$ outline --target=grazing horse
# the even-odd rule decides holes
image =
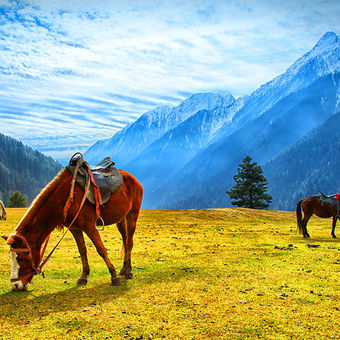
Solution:
[[[6,220],[7,218],[7,213],[4,205],[2,201],[0,199],[0,220]]]
[[[336,222],[339,217],[340,219],[339,213],[340,203],[339,198],[337,193],[336,196],[336,200],[333,196],[329,197],[321,194],[319,195],[315,195],[304,198],[297,203],[296,213],[297,217],[297,224],[299,232],[302,233],[304,238],[311,238],[307,231],[307,224],[311,216],[314,214],[319,217],[326,218],[333,217],[332,228],[331,236],[336,239],[335,230]],[[303,220],[301,209],[302,208],[304,215]]]
[[[104,260],[111,275],[111,281],[113,285],[120,285],[120,279],[117,275],[116,271],[109,258],[96,226],[97,217],[95,207],[87,200],[81,200],[86,196],[83,189],[77,184],[72,186],[74,179],[72,173],[64,168],[42,191],[36,198],[19,223],[12,235],[3,237],[11,247],[10,251],[11,263],[11,279],[12,289],[16,291],[25,290],[35,274],[41,273],[41,262],[46,246],[46,241],[53,230],[57,227],[67,226],[75,239],[81,257],[82,267],[82,273],[76,284],[85,285],[90,272],[83,232],[89,237],[94,244],[98,253]],[[118,170],[122,177],[122,183],[118,190],[110,195],[107,202],[103,205],[100,214],[104,225],[110,225],[116,223],[123,240],[124,260],[120,275],[124,275],[126,279],[132,279],[131,266],[131,252],[133,245],[133,237],[142,202],[143,189],[138,180],[126,171]],[[74,198],[69,202],[71,186],[74,191]],[[64,218],[65,207],[68,201],[70,205]]]

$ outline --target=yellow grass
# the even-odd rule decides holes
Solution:
[[[217,209],[213,210],[142,210],[137,229],[133,254],[134,280],[124,281],[121,287],[113,287],[105,265],[87,238],[91,271],[89,283],[84,289],[75,287],[81,268],[79,255],[71,235],[66,237],[46,267],[46,280],[38,275],[27,292],[11,292],[9,279],[10,265],[7,246],[4,241],[0,248],[0,339],[73,339],[78,338],[93,339],[157,339],[161,338],[172,339],[322,339],[339,338],[339,294],[340,242],[330,237],[331,220],[314,218],[309,222],[309,232],[312,238],[306,241],[297,232],[294,212],[262,211],[246,209]],[[119,255],[121,246],[120,235],[115,226],[109,226],[101,233],[113,262],[119,271],[123,263]],[[8,221],[0,221],[1,234],[11,233],[24,213],[25,209],[8,209]],[[55,231],[49,246],[49,250],[62,233]],[[311,248],[306,244],[317,244],[319,248]]]

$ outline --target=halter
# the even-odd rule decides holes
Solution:
[[[50,237],[50,233],[44,243],[43,249],[40,254],[39,264],[35,263],[32,252],[31,248],[27,240],[23,235],[19,234],[15,234],[15,238],[16,237],[20,238],[23,242],[27,248],[21,248],[15,249],[11,247],[10,250],[11,252],[22,253],[28,252],[27,256],[31,263],[33,271],[32,273],[10,280],[13,282],[20,280],[22,281],[31,276],[32,276],[27,282],[31,282],[33,276],[42,273],[43,277],[45,277],[42,269],[44,265],[48,262],[53,253],[56,249],[77,218],[85,202],[91,183],[93,184],[96,201],[96,211],[97,219],[101,218],[100,215],[99,206],[101,201],[100,196],[99,190],[94,180],[89,164],[83,160],[83,155],[78,152],[71,157],[71,161],[78,153],[80,156],[77,160],[76,167],[73,176],[69,196],[64,207],[64,223],[65,223],[67,216],[68,211],[74,199],[74,191],[76,180],[77,174],[81,165],[85,164],[87,167],[90,179],[87,181],[84,193],[78,210],[72,221],[60,239],[51,251],[47,256],[43,262],[41,262],[45,252]]]
[[[11,282],[15,282],[19,280],[23,281],[27,279],[28,277],[32,276],[32,277],[37,274],[42,273],[41,269],[38,264],[38,266],[36,266],[33,255],[32,250],[27,240],[24,236],[20,234],[16,234],[15,237],[21,239],[24,244],[27,248],[15,248],[11,247],[9,252],[22,253],[28,253],[26,257],[30,260],[32,266],[33,272],[17,278],[13,278],[12,277]],[[45,252],[50,235],[49,235],[45,241],[44,244],[43,248],[40,254],[40,262]],[[27,282],[31,282],[32,278],[28,280],[27,281]]]

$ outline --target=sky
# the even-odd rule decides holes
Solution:
[[[76,151],[83,152],[97,140],[107,138],[148,111],[160,105],[175,106],[192,94],[200,92],[231,93],[235,98],[247,95],[283,72],[297,59],[313,47],[328,30],[340,34],[340,0],[300,0],[275,1],[269,0],[188,0],[184,1],[130,0],[70,0],[66,1],[48,0],[0,0],[0,132],[15,138],[47,155],[64,162]]]

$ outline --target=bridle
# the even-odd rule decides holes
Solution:
[[[24,244],[26,248],[18,248],[16,249],[12,247],[10,249],[11,252],[22,253],[29,253],[25,256],[30,260],[32,266],[33,272],[17,278],[12,278],[10,282],[15,282],[20,280],[24,283],[31,283],[33,276],[41,273],[45,278],[44,273],[42,270],[43,266],[48,262],[53,253],[56,249],[77,218],[85,202],[88,193],[90,188],[90,184],[92,183],[96,204],[96,215],[97,219],[101,219],[100,214],[100,210],[99,206],[102,205],[101,197],[99,189],[94,180],[89,164],[83,159],[83,155],[78,152],[71,157],[70,162],[74,159],[75,156],[79,154],[81,156],[77,158],[76,165],[71,184],[70,192],[68,198],[64,207],[64,224],[66,221],[68,211],[74,200],[74,190],[76,182],[77,175],[80,167],[83,163],[87,166],[87,170],[89,175],[89,179],[86,184],[84,192],[79,208],[73,219],[62,236],[54,247],[51,251],[46,257],[43,262],[42,260],[50,238],[50,233],[45,241],[42,249],[40,253],[40,257],[38,265],[35,263],[31,248],[26,238],[22,234],[18,233],[13,236],[16,238],[20,238]]]
[[[15,238],[20,238],[26,247],[27,248],[16,248],[10,247],[10,252],[21,253],[27,253],[26,258],[28,258],[31,263],[33,271],[33,272],[17,278],[11,278],[11,282],[15,282],[20,280],[24,283],[25,282],[30,283],[34,275],[41,273],[44,275],[39,264],[38,267],[35,263],[33,255],[32,250],[26,238],[22,235],[18,233],[16,235],[15,233]],[[50,235],[49,235],[45,241],[44,244],[43,248],[40,255],[40,262],[45,252]],[[30,279],[28,278],[31,277]]]

